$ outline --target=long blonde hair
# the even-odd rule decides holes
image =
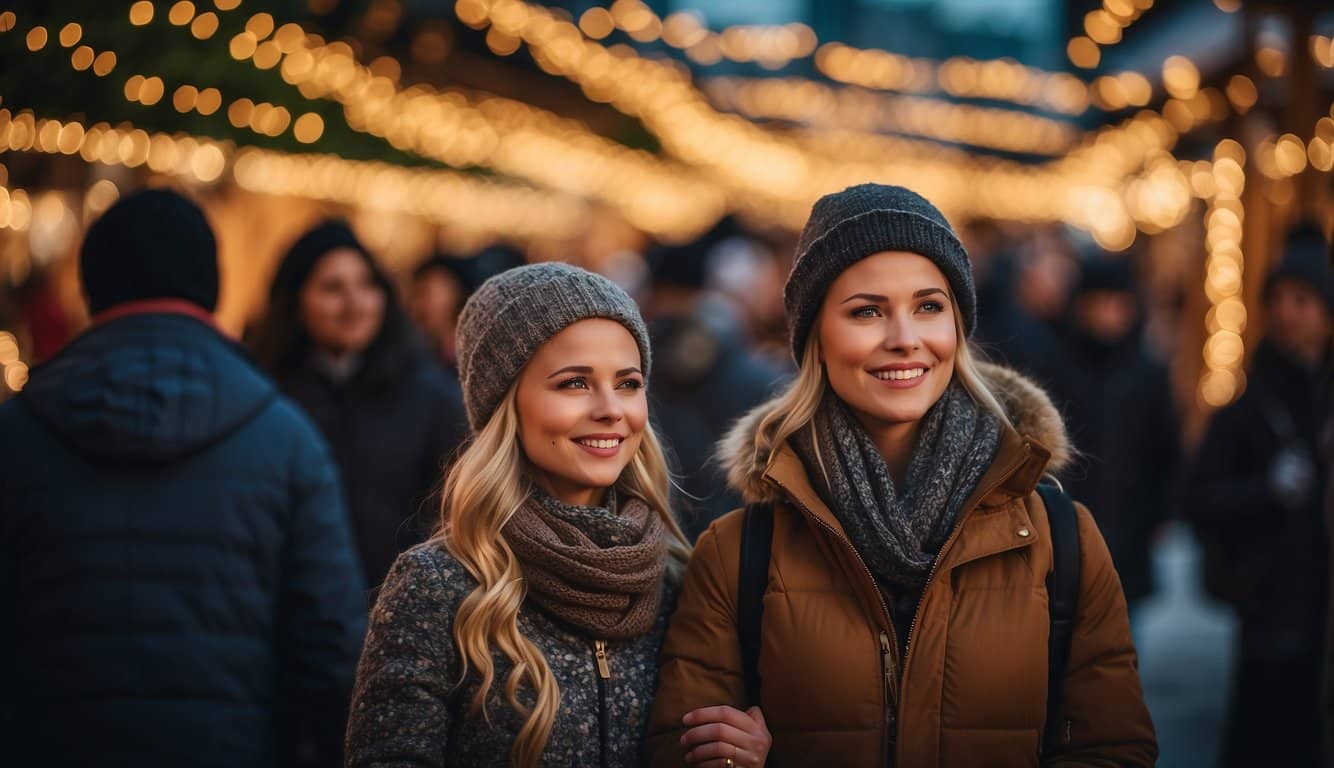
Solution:
[[[828,378],[822,361],[818,318],[809,332],[796,376],[782,393],[761,407],[757,428],[750,437],[749,460],[732,461],[728,470],[729,485],[739,489],[754,488],[756,468],[768,468],[782,445],[812,421],[829,386]],[[999,400],[979,370],[978,363],[984,361],[984,357],[967,339],[966,329],[951,292],[951,305],[958,342],[954,355],[954,376],[974,401],[997,417],[1003,426],[1012,427],[1010,420]],[[818,444],[814,447],[817,459],[824,470]],[[727,451],[733,443],[730,439],[722,445]]]
[[[503,527],[531,493],[532,481],[518,436],[517,383],[510,388],[499,407],[447,473],[442,500],[440,537],[444,545],[477,581],[477,587],[461,602],[453,626],[453,636],[462,656],[463,676],[472,668],[482,678],[469,710],[490,722],[485,700],[496,676],[491,650],[498,649],[514,663],[505,683],[506,700],[525,720],[511,750],[511,765],[527,768],[537,766],[547,743],[559,705],[559,687],[541,650],[519,631],[517,620],[526,593],[521,565],[505,539]],[[616,484],[619,495],[640,498],[659,515],[668,531],[668,579],[680,580],[691,548],[669,508],[670,477],[661,445],[651,426],[647,424],[639,448]],[[517,691],[525,682],[535,695],[535,705],[528,709],[518,700]]]

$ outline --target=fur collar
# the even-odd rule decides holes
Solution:
[[[1053,472],[1059,471],[1070,463],[1075,453],[1060,414],[1048,395],[1036,382],[1013,370],[999,365],[978,363],[978,371],[996,397],[1017,433],[1042,445],[1052,454],[1047,469]],[[769,401],[753,409],[738,420],[718,445],[718,458],[726,470],[730,484],[748,500],[769,498],[774,489],[764,477],[769,456],[754,456],[754,438],[760,422],[771,406]]]

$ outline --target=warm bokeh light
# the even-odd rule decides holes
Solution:
[[[274,30],[274,19],[269,13],[261,12],[254,15],[246,22],[245,31],[251,34],[258,40],[262,40],[268,37]]]
[[[171,24],[178,26],[184,26],[190,23],[195,15],[195,5],[189,0],[181,0],[172,6],[168,13],[168,19]]]
[[[153,3],[148,0],[138,0],[129,8],[129,18],[132,24],[136,26],[143,26],[149,24],[152,20],[154,16],[155,10]]]
[[[84,71],[92,67],[96,55],[92,48],[82,44],[71,53],[71,65],[77,71]]]
[[[205,40],[211,38],[217,31],[219,27],[219,18],[214,12],[206,12],[196,17],[191,25],[191,32],[194,37],[201,40]]]
[[[35,52],[45,47],[48,40],[48,33],[44,26],[36,26],[28,32],[25,38],[28,49]]]
[[[61,46],[68,48],[74,46],[82,39],[83,31],[81,25],[76,22],[70,22],[60,29],[59,40]]]
[[[294,137],[300,142],[306,144],[314,143],[320,139],[324,130],[324,120],[316,113],[305,113],[296,120],[293,126]]]
[[[115,53],[111,51],[103,51],[97,55],[93,62],[93,70],[96,75],[100,77],[104,77],[110,74],[114,69],[117,62],[117,58]]]

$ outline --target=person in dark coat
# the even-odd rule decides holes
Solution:
[[[1317,765],[1320,761],[1319,686],[1328,583],[1328,541],[1322,506],[1327,477],[1316,459],[1318,432],[1329,413],[1331,308],[1334,304],[1334,284],[1320,231],[1303,227],[1290,236],[1283,258],[1264,286],[1266,334],[1256,350],[1241,398],[1215,414],[1187,477],[1187,510],[1205,549],[1205,588],[1234,607],[1241,624],[1225,752],[1227,765]]]
[[[1020,299],[1020,288],[1026,280],[1034,280],[1048,290],[1029,289],[1029,293],[1053,303],[1052,293],[1061,285],[1053,274],[1060,275],[1056,257],[1034,259],[1032,247],[1023,251],[1007,238],[998,234],[978,239],[981,256],[973,266],[977,285],[979,319],[975,343],[989,361],[1018,370],[1046,385],[1051,378],[1049,367],[1060,355],[1060,337],[1051,324],[1033,314]]]
[[[333,462],[313,425],[212,323],[219,282],[213,235],[200,209],[174,192],[155,190],[124,197],[89,229],[79,264],[94,325],[49,362],[36,368],[22,394],[0,407],[0,728],[6,765],[263,767],[337,764],[354,668],[365,629],[362,582]]]
[[[729,489],[714,456],[715,447],[732,423],[771,395],[788,377],[788,372],[751,352],[733,309],[708,290],[711,254],[726,238],[732,224],[726,220],[711,232],[688,246],[657,246],[648,255],[653,287],[647,303],[650,335],[663,360],[650,395],[656,425],[667,443],[680,486],[688,496],[679,500],[679,517],[691,542],[716,518],[739,505],[739,496]]]
[[[1136,602],[1152,593],[1150,546],[1158,530],[1167,521],[1181,464],[1180,429],[1167,368],[1149,354],[1142,335],[1142,312],[1130,263],[1124,258],[1092,257],[1084,260],[1070,310],[1070,324],[1055,364],[1048,366],[1049,391],[1062,413],[1080,456],[1060,477],[1070,495],[1091,508],[1106,540],[1130,607],[1132,627],[1136,625]]]
[[[272,283],[268,310],[253,344],[257,356],[285,393],[306,410],[330,444],[340,469],[367,588],[378,588],[398,554],[424,539],[437,512],[431,498],[443,477],[443,465],[462,440],[465,426],[460,390],[422,346],[397,299],[391,282],[345,222],[330,220],[307,232],[290,247]]]

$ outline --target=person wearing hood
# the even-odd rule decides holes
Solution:
[[[254,340],[255,355],[287,394],[307,411],[331,446],[339,466],[368,591],[379,586],[397,555],[425,538],[437,505],[431,499],[443,466],[463,439],[465,424],[460,390],[425,350],[400,305],[391,281],[344,221],[328,220],[305,233],[290,247],[271,285],[268,309]]]
[[[212,322],[219,281],[213,234],[200,208],[173,191],[151,190],[124,197],[90,227],[80,251],[80,270],[93,326],[39,368],[20,395],[0,407],[0,676],[6,693],[0,701],[0,735],[9,765],[262,766],[336,764],[355,663],[365,628],[362,581],[332,458],[315,428]]]
[[[1245,392],[1213,416],[1186,478],[1185,510],[1205,550],[1205,589],[1234,608],[1240,625],[1224,750],[1226,766],[1320,764],[1320,673],[1329,579],[1329,543],[1323,505],[1327,477],[1318,459],[1319,431],[1329,416],[1331,311],[1334,306],[1334,284],[1323,234],[1314,224],[1304,224],[1289,234],[1282,259],[1266,280],[1263,293],[1265,332],[1247,372]]]
[[[1120,584],[1093,517],[1065,501],[1064,527],[1079,544],[1074,625],[1055,701],[1048,701],[1048,641],[1052,628],[1045,580],[1055,565],[1052,532],[1038,479],[1068,459],[1069,446],[1059,414],[1042,391],[1015,372],[979,363],[967,343],[977,315],[969,259],[944,216],[922,196],[901,187],[865,184],[820,198],[804,229],[784,294],[798,376],[787,390],[746,417],[726,440],[730,481],[753,506],[716,520],[697,542],[666,640],[646,748],[650,765],[797,766],[1153,765],[1158,749],[1144,702]],[[740,594],[743,531],[765,508],[772,523],[768,564],[756,593]],[[761,609],[753,656],[743,655],[740,618]]]
[[[669,364],[662,367],[652,395],[654,416],[673,458],[683,496],[680,514],[686,534],[693,541],[712,521],[737,505],[740,497],[728,489],[714,455],[715,445],[734,421],[768,398],[789,374],[753,353],[732,308],[708,290],[711,256],[725,240],[731,224],[726,220],[710,233],[684,246],[658,246],[647,254],[653,284],[646,304],[649,330],[659,354]]]
[[[1143,340],[1140,300],[1136,292],[1133,270],[1127,259],[1096,256],[1084,259],[1069,312],[1069,327],[1062,340],[1062,354],[1048,367],[1050,396],[1060,409],[1079,456],[1059,475],[1069,493],[1091,508],[1111,552],[1135,625],[1136,603],[1153,592],[1150,546],[1158,530],[1167,521],[1182,460],[1179,426],[1167,368],[1151,356]]]

